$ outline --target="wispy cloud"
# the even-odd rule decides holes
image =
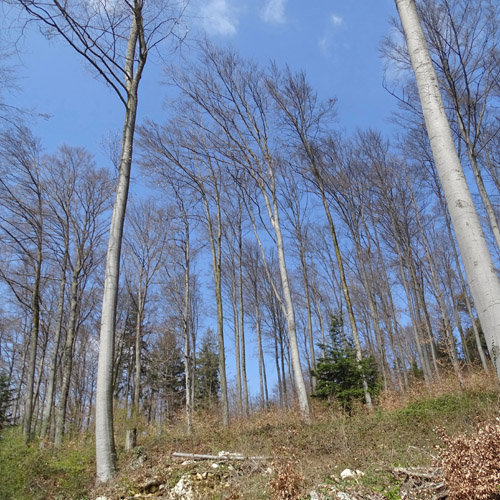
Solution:
[[[231,6],[227,0],[211,0],[203,7],[202,7],[200,12],[205,30],[210,34],[226,36],[232,36],[236,34],[238,25],[238,20],[233,8]]]
[[[339,27],[343,22],[343,18],[340,16],[334,13],[333,12],[330,16],[330,21],[332,26],[335,27]]]
[[[341,26],[345,23],[343,17],[335,13],[331,13],[328,17],[327,25],[322,35],[318,40],[318,46],[321,52],[326,56],[330,58],[333,56],[334,47],[337,48],[338,41],[337,38],[338,38],[336,34]]]
[[[328,55],[330,51],[330,43],[329,38],[326,34],[319,39],[318,44],[319,47],[322,53]]]
[[[282,24],[286,22],[285,7],[287,0],[267,0],[266,4],[261,13],[261,17],[264,22],[274,24]]]

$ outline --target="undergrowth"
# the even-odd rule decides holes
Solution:
[[[411,392],[401,395],[384,394],[377,409],[371,412],[360,406],[351,416],[315,401],[312,408],[312,425],[301,424],[298,413],[275,408],[264,412],[256,412],[248,419],[233,418],[230,427],[224,430],[216,415],[206,414],[195,416],[193,434],[187,437],[181,420],[160,428],[144,425],[140,434],[141,466],[136,454],[123,451],[125,426],[117,425],[116,435],[120,472],[114,484],[109,488],[92,489],[94,478],[94,444],[89,438],[67,443],[61,450],[41,449],[35,444],[25,448],[18,429],[7,429],[2,433],[0,443],[0,500],[93,499],[104,492],[111,499],[135,494],[138,486],[153,476],[172,487],[186,471],[172,457],[172,452],[216,454],[221,451],[236,452],[249,456],[262,455],[269,457],[269,461],[258,468],[242,465],[240,469],[224,473],[224,483],[229,484],[232,497],[223,492],[214,493],[214,498],[237,498],[243,500],[306,498],[309,490],[336,480],[344,468],[361,469],[366,474],[360,481],[360,486],[369,487],[390,499],[398,498],[398,485],[387,472],[394,467],[433,466],[440,452],[436,447],[450,444],[444,436],[473,435],[482,423],[495,422],[499,414],[499,391],[496,382],[484,376],[473,375],[468,378],[466,390],[462,390],[452,381],[447,380],[429,390],[415,385]],[[207,465],[199,462],[189,469],[194,475]]]
[[[0,500],[87,500],[92,485],[95,466],[93,440],[83,438],[77,441],[68,442],[59,450],[48,448],[41,449],[38,441],[26,446],[19,429],[15,428],[3,430],[0,439]]]

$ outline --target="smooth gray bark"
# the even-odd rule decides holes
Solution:
[[[117,186],[112,216],[106,260],[106,265],[101,322],[96,397],[96,440],[97,482],[107,483],[116,474],[116,452],[114,440],[113,409],[113,375],[115,324],[119,279],[120,261],[124,221],[128,196],[138,99],[138,86],[146,60],[146,52],[143,53],[134,72],[135,55],[139,41],[139,30],[138,23],[142,22],[140,12],[133,16],[127,51],[126,77],[127,99]]]
[[[395,0],[404,30],[410,56],[416,79],[422,108],[436,166],[443,189],[465,269],[467,278],[496,371],[500,378],[500,362],[498,358],[500,343],[500,285],[480,223],[455,146],[440,92],[439,83],[429,53],[418,15],[414,0]]]

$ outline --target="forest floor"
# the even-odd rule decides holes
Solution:
[[[41,449],[37,444],[26,450],[17,429],[3,431],[0,444],[0,500],[94,500],[98,498],[109,500],[155,498],[159,499],[294,500],[304,499],[319,500],[401,499],[418,500],[447,498],[447,489],[439,465],[445,436],[477,433],[478,426],[494,422],[500,414],[500,387],[494,380],[479,372],[468,376],[464,390],[450,377],[429,390],[417,383],[405,395],[389,393],[382,395],[375,410],[371,412],[360,406],[351,416],[320,403],[314,402],[312,424],[304,425],[296,413],[277,409],[255,413],[248,419],[232,419],[229,428],[222,428],[216,416],[206,413],[195,416],[193,435],[187,437],[181,420],[160,428],[144,426],[139,433],[139,446],[132,452],[124,452],[125,423],[118,418],[116,432],[120,473],[110,486],[93,488],[95,468],[93,436],[80,436],[68,442],[62,450]],[[175,457],[175,453],[213,455],[218,458]],[[353,471],[351,477],[341,478],[344,469]]]

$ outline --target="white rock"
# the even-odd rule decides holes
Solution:
[[[340,476],[342,480],[346,480],[355,479],[357,474],[350,469],[346,469],[341,472]]]
[[[219,464],[217,463],[212,463],[211,468],[216,469],[220,468],[219,467]]]
[[[321,500],[319,494],[314,490],[313,490],[309,492],[309,496],[310,500]]]
[[[182,476],[181,478],[175,486],[170,493],[170,500],[195,500],[195,495],[193,486],[193,482],[187,476]]]
[[[356,468],[355,473],[358,477],[362,477],[366,475],[365,474],[363,471],[357,469]]]
[[[97,500],[107,500],[107,497],[105,496],[100,496],[95,499]]]
[[[336,495],[337,500],[355,500],[355,498],[351,496],[344,492],[337,492]]]

